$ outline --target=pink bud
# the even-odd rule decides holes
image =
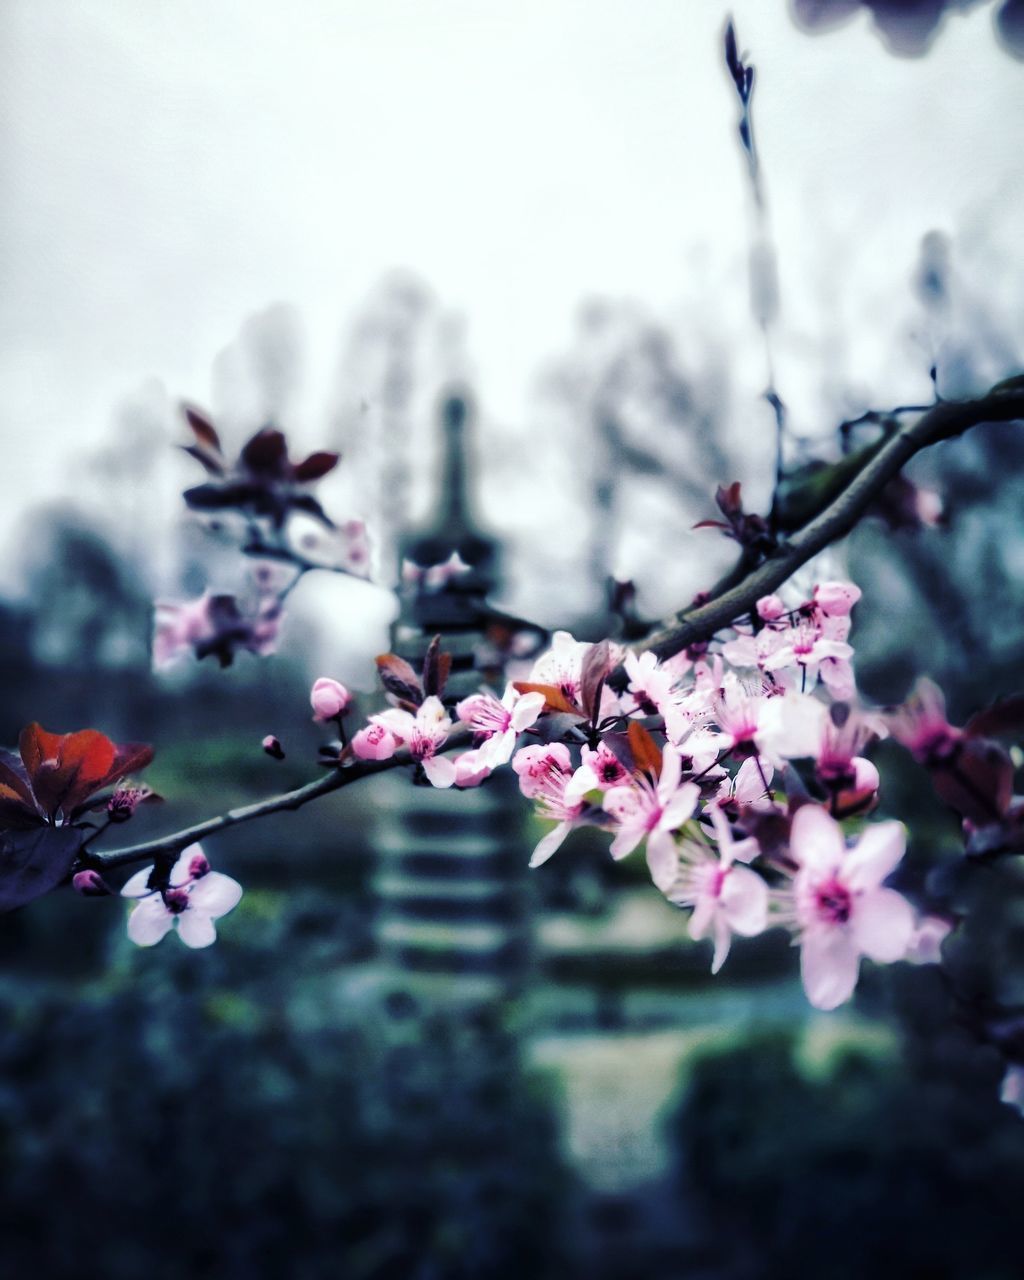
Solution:
[[[262,741],[262,747],[266,754],[277,760],[284,760],[285,754],[282,745],[278,738],[273,735],[267,734]]]
[[[397,741],[390,731],[379,725],[369,725],[356,733],[352,741],[353,752],[358,758],[366,760],[380,760],[387,759],[394,755],[397,748]]]
[[[77,872],[72,879],[72,885],[76,892],[84,896],[106,896],[113,893],[95,869],[88,869]]]
[[[756,604],[756,609],[759,616],[763,621],[770,622],[776,620],[785,614],[786,609],[779,595],[772,594],[760,598]]]
[[[206,857],[203,853],[199,852],[192,856],[189,863],[188,870],[189,880],[198,880],[207,874],[210,870],[210,865]]]
[[[322,677],[316,680],[312,687],[310,700],[314,713],[314,720],[320,722],[327,721],[345,713],[352,701],[352,695],[344,685],[332,678]]]
[[[833,581],[817,584],[814,593],[814,602],[823,614],[830,616],[847,616],[862,594],[859,588],[851,582]]]

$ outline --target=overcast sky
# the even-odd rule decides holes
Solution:
[[[975,245],[977,282],[1020,316],[1024,190],[1021,174],[1022,66],[997,49],[986,11],[952,17],[928,58],[902,61],[884,52],[864,20],[823,38],[797,33],[779,0],[419,0],[8,0],[0,8],[3,199],[0,215],[0,426],[8,443],[0,487],[0,534],[28,501],[68,485],[67,460],[108,432],[114,405],[152,376],[174,396],[210,402],[212,362],[248,314],[282,299],[299,309],[309,339],[308,378],[296,428],[305,443],[316,444],[347,322],[380,274],[398,265],[415,269],[467,321],[469,347],[488,414],[505,422],[523,419],[538,369],[569,342],[576,305],[590,294],[632,295],[668,315],[699,293],[697,278],[740,271],[751,222],[734,136],[735,108],[720,63],[720,32],[728,7],[758,67],[757,120],[782,268],[784,357],[796,414],[812,414],[816,342],[848,344],[883,401],[919,389],[922,374],[890,340],[889,318],[902,309],[921,234],[937,226]],[[743,290],[724,294],[708,325],[744,335]]]

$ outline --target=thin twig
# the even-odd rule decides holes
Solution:
[[[650,650],[663,660],[696,643],[705,641],[752,610],[760,597],[772,593],[810,559],[850,531],[867,508],[916,453],[937,442],[954,437],[982,423],[1024,420],[1024,389],[991,392],[980,399],[958,402],[942,401],[894,433],[828,506],[779,548],[779,553],[750,572],[737,582],[697,608],[682,611],[647,638],[633,645],[639,651]]]
[[[325,776],[290,792],[232,810],[171,834],[106,853],[89,853],[89,866],[103,870],[168,856],[178,853],[189,845],[243,823],[284,811],[293,811],[322,796],[330,794],[363,778],[415,763],[408,750],[384,760],[357,760],[333,770]],[[458,725],[447,738],[443,751],[467,746],[471,738],[471,730]]]

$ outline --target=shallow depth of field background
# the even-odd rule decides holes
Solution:
[[[377,3],[153,5],[14,1],[3,8],[0,414],[0,644],[4,743],[32,718],[61,733],[87,726],[157,746],[149,779],[167,803],[136,818],[131,835],[165,830],[307,780],[317,769],[307,687],[321,673],[346,680],[372,709],[371,657],[387,646],[396,540],[431,504],[440,390],[468,383],[478,401],[474,474],[480,518],[504,546],[502,605],[549,627],[598,625],[604,574],[632,577],[652,618],[679,607],[729,563],[729,543],[691,524],[710,515],[715,484],[740,478],[755,507],[769,503],[774,429],[746,274],[753,220],[720,45],[726,7],[712,3]],[[944,979],[933,969],[866,970],[854,1004],[830,1016],[809,1011],[782,934],[738,944],[719,978],[635,859],[613,867],[600,837],[577,836],[531,881],[532,965],[522,996],[467,1013],[457,1002],[423,1001],[376,977],[374,832],[393,791],[360,785],[295,815],[245,827],[206,850],[247,889],[211,952],[130,946],[120,904],[59,893],[0,920],[0,1257],[15,1275],[135,1277],[615,1277],[904,1276],[998,1280],[1018,1274],[1024,1123],[998,1102],[999,1060],[950,1023]],[[799,4],[801,30],[783,0],[736,0],[731,12],[759,74],[753,110],[781,279],[775,374],[789,413],[788,461],[836,456],[835,424],[866,409],[928,399],[933,362],[943,395],[980,393],[1024,364],[1021,15],[1008,3],[997,40],[994,4],[938,4],[878,4],[830,30],[826,19],[857,4]],[[1021,684],[1024,440],[1018,427],[988,427],[917,460],[912,475],[944,495],[945,528],[896,534],[867,522],[818,574],[849,573],[864,590],[853,633],[866,698],[895,701],[925,672],[948,689],[954,721]],[[299,587],[277,656],[154,676],[148,667],[152,600],[238,586],[240,567],[226,545],[186,518],[179,490],[198,479],[177,410],[181,398],[209,408],[231,446],[272,419],[303,449],[341,448],[345,461],[320,490],[331,513],[364,515],[376,536],[378,585],[311,576]],[[883,815],[904,818],[914,837],[900,887],[976,911],[949,958],[958,982],[1024,1001],[1021,874],[1002,866],[979,880],[957,872],[958,830],[914,765],[882,746]],[[283,764],[258,749],[267,731],[286,742]],[[522,862],[537,837],[523,805]]]

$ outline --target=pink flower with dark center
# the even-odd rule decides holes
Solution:
[[[455,765],[451,760],[439,754],[447,739],[452,723],[440,699],[433,695],[425,699],[415,714],[394,707],[370,717],[371,724],[384,728],[400,743],[407,746],[412,757],[422,765],[425,774],[433,786],[443,789],[452,786],[456,778]],[[354,739],[353,749],[360,754]]]
[[[545,708],[545,695],[536,692],[519,694],[509,682],[500,701],[492,695],[484,693],[472,695],[457,704],[456,713],[458,719],[468,724],[483,741],[481,751],[490,768],[506,763],[511,757],[519,733],[533,725]]]
[[[567,794],[567,788],[573,773],[572,762],[567,748],[562,743],[549,746],[533,746],[521,749],[513,758],[512,765],[519,778],[522,795],[536,800],[536,816],[545,821],[554,821],[557,825],[539,841],[531,857],[529,866],[537,867],[550,858],[563,842],[574,826],[578,825],[587,807],[582,799],[574,799]]]
[[[914,689],[902,707],[888,714],[887,722],[894,738],[909,749],[918,761],[928,766],[945,763],[957,752],[963,731],[951,725],[946,718],[944,697],[938,686],[925,677],[917,681]]]
[[[799,867],[792,885],[794,912],[801,945],[801,966],[804,988],[811,1005],[824,1010],[834,1009],[849,999],[855,988],[862,954],[881,964],[904,958],[915,927],[914,913],[905,897],[881,885],[903,858],[906,829],[898,822],[885,822],[865,829],[856,845],[848,850],[840,826],[819,806],[807,805],[799,810],[792,824],[790,850]]]
[[[616,786],[627,785],[630,780],[630,772],[604,741],[600,742],[597,748],[593,749],[586,745],[582,746],[582,763],[573,775],[567,793],[574,798],[581,798],[591,791],[597,790],[605,792]]]
[[[138,901],[128,919],[128,937],[139,946],[154,946],[171,930],[176,930],[180,939],[189,948],[201,948],[211,945],[216,939],[215,921],[232,910],[242,897],[242,888],[233,878],[210,870],[208,861],[199,844],[194,844],[185,849],[172,869],[166,887],[160,890],[149,887],[154,868],[148,867],[134,874],[121,889],[121,896]]]
[[[670,744],[663,749],[661,774],[656,783],[645,774],[635,774],[630,784],[611,788],[604,796],[603,806],[616,822],[618,829],[610,849],[613,858],[620,859],[628,855],[646,838],[647,860],[655,885],[663,889],[673,882],[678,868],[678,849],[673,835],[694,814],[700,795],[700,788],[693,782],[681,783],[681,761],[679,752]]]
[[[814,624],[804,621],[784,634],[784,644],[763,663],[765,671],[774,672],[787,667],[796,666],[806,677],[805,683],[811,687],[817,678],[819,666],[827,659],[849,659],[853,653],[852,647],[846,642],[825,637]]]
[[[683,842],[681,862],[675,881],[664,891],[668,900],[680,906],[693,908],[689,928],[690,937],[697,941],[710,935],[715,939],[711,973],[719,971],[728,955],[733,934],[756,936],[766,929],[768,921],[769,890],[763,878],[748,867],[734,865],[751,861],[760,852],[755,839],[734,840],[729,824],[719,808],[712,807],[709,811],[718,842],[718,858],[704,846],[691,841]]]

